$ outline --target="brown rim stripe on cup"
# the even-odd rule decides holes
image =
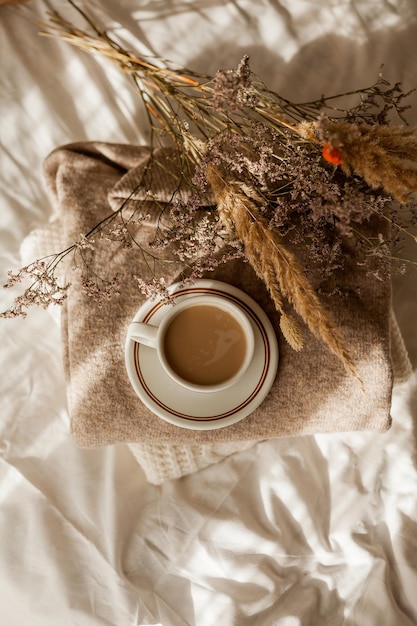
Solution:
[[[157,406],[174,416],[190,421],[206,422],[219,420],[232,415],[241,410],[251,402],[257,396],[263,385],[270,365],[270,347],[266,332],[258,317],[250,307],[238,297],[213,288],[191,288],[180,290],[175,295],[182,296],[192,292],[193,295],[206,294],[212,294],[219,295],[236,303],[247,313],[259,329],[263,341],[265,357],[264,365],[261,376],[257,385],[249,397],[236,407],[219,415],[206,417],[192,416],[175,410],[161,402],[159,398],[151,391],[143,377],[139,361],[139,354],[140,344],[134,345],[134,360],[136,373],[141,384],[149,396]],[[165,305],[161,302],[157,302],[146,315],[143,320],[146,324],[161,307]]]

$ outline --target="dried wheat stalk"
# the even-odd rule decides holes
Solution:
[[[348,372],[359,380],[356,367],[349,352],[343,342],[340,331],[323,306],[308,280],[305,273],[293,254],[288,250],[277,233],[269,228],[266,220],[261,216],[257,207],[260,201],[255,191],[243,183],[226,181],[218,169],[210,165],[207,176],[215,197],[220,218],[229,232],[244,242],[246,256],[256,273],[264,282],[277,309],[281,314],[281,329],[286,339],[294,349],[299,350],[302,346],[301,332],[298,323],[294,318],[283,311],[283,297],[285,297],[305,323],[314,336],[324,341],[332,352],[339,358]]]

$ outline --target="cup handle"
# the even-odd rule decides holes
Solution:
[[[157,346],[157,340],[158,326],[152,325],[147,323],[139,322],[132,322],[129,326],[127,336],[131,339],[137,342],[155,349]]]

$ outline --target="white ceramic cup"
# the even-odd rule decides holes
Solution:
[[[232,386],[244,375],[252,360],[255,347],[254,333],[250,322],[244,311],[232,302],[220,296],[207,294],[192,296],[168,307],[166,313],[158,326],[141,322],[132,322],[128,329],[128,338],[156,350],[158,358],[162,367],[171,379],[181,386],[192,391],[203,392],[218,392]],[[183,374],[169,355],[169,343],[170,337],[178,342],[181,336],[181,359],[188,362],[193,375]],[[206,320],[222,319],[227,328],[223,332],[216,324],[212,327]],[[204,380],[207,368],[211,368],[212,376],[222,378],[218,380]],[[188,337],[187,323],[194,326],[194,332]],[[222,376],[228,370],[230,375]],[[194,320],[201,319],[201,323]],[[196,367],[193,363],[200,363]],[[178,337],[174,336],[178,331]],[[182,329],[177,331],[178,326]]]

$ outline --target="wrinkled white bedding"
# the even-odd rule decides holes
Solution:
[[[138,626],[143,624],[221,626],[411,626],[417,624],[417,375],[394,388],[392,429],[385,434],[351,433],[265,442],[201,471],[159,487],[148,484],[127,446],[90,450],[77,449],[69,434],[60,346],[59,316],[37,309],[24,320],[3,320],[0,324],[0,623],[9,626]],[[93,6],[107,9],[127,42],[145,52],[150,51],[208,73],[237,64],[244,53],[250,54],[252,68],[274,89],[297,101],[370,85],[384,63],[384,75],[410,89],[417,86],[417,8],[414,0],[232,0],[96,0]],[[146,127],[135,97],[124,78],[111,68],[62,44],[39,38],[35,21],[45,17],[45,4],[32,1],[25,5],[0,8],[1,110],[0,219],[0,276],[3,284],[7,271],[21,266],[21,243],[32,229],[45,225],[52,214],[42,179],[42,161],[57,145],[85,139],[121,142],[146,142]],[[414,369],[417,365],[417,276],[411,271],[409,276],[393,280],[394,305]],[[409,122],[417,123],[417,95],[412,95]],[[14,293],[0,292],[2,310]],[[67,3],[55,0],[59,10]]]

